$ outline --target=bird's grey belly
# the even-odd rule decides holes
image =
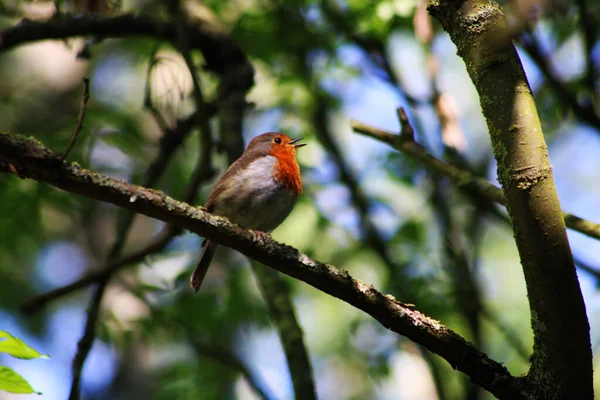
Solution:
[[[297,198],[296,194],[277,182],[270,176],[274,162],[270,157],[265,157],[254,162],[235,177],[235,183],[221,193],[213,211],[217,215],[226,216],[233,222],[247,228],[266,232],[270,232],[282,223],[291,211]],[[269,178],[264,179],[265,175]],[[269,174],[265,174],[267,170]]]

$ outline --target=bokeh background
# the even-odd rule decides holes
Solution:
[[[265,131],[281,131],[308,142],[298,153],[306,190],[290,216],[272,235],[316,259],[348,270],[351,275],[416,307],[461,334],[517,375],[527,372],[532,339],[524,281],[510,226],[498,206],[473,202],[444,179],[386,145],[352,132],[351,118],[398,133],[397,107],[405,107],[416,131],[417,140],[433,154],[496,183],[495,165],[478,97],[452,42],[428,16],[421,0],[324,0],[318,1],[208,0],[183,2],[191,23],[204,24],[229,36],[241,47],[255,68],[255,85],[249,92],[243,131],[245,142]],[[186,281],[200,254],[201,238],[184,232],[164,248],[114,275],[103,298],[96,339],[83,371],[82,391],[85,399],[260,399],[291,399],[295,397],[280,340],[247,259],[231,251],[221,250],[200,293],[194,296]],[[91,95],[82,132],[69,158],[87,168],[139,184],[159,151],[161,137],[195,110],[192,79],[182,55],[168,43],[141,37],[122,39],[75,39],[37,42],[0,55],[0,130],[31,135],[58,152],[68,145],[80,109],[83,76],[90,79]],[[37,295],[68,284],[103,266],[115,238],[119,213],[115,207],[59,191],[47,185],[0,174],[0,326],[52,358],[25,362],[0,355],[0,365],[10,365],[48,399],[67,399],[71,383],[71,364],[84,328],[93,285],[58,299],[33,316],[23,316],[19,306]],[[563,210],[600,222],[600,127],[573,110],[574,103],[598,118],[598,75],[593,72],[600,61],[597,24],[592,20],[593,36],[585,35],[583,18],[600,14],[597,2],[536,1],[502,4],[516,30],[515,42],[537,101]],[[437,399],[492,398],[469,387],[466,378],[443,360],[388,330],[360,311],[301,282],[283,276],[282,282],[291,295],[311,359],[319,399]],[[595,355],[600,338],[599,309],[600,247],[596,240],[568,231],[587,307]],[[180,200],[199,159],[200,133],[194,127],[153,186]],[[1,0],[0,28],[7,29],[24,17],[41,20],[52,17],[54,2]],[[163,224],[138,215],[124,242],[123,254],[130,254],[150,242],[164,229]],[[120,8],[101,12],[106,15],[132,12],[169,20],[163,1],[124,1]],[[202,185],[194,204],[202,205],[213,184],[229,163],[219,146],[218,118],[211,118],[216,146],[211,149],[217,174]],[[198,68],[202,91],[208,103],[217,99],[218,76]],[[66,12],[88,12],[83,2],[57,3]],[[192,52],[193,62],[200,67],[204,61],[200,52]],[[0,400],[23,397],[0,392]],[[557,94],[562,86],[573,98]]]

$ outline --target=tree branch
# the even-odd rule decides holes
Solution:
[[[490,201],[503,203],[498,200],[498,195],[492,195],[495,191],[504,199],[501,189],[486,181],[475,177],[468,170],[462,170],[455,166],[444,162],[429,154],[426,149],[414,142],[414,136],[405,112],[401,107],[398,111],[402,128],[402,134],[398,135],[354,121],[351,124],[353,129],[357,132],[389,144],[395,149],[421,161],[433,171],[449,178],[458,187],[468,192],[474,199],[485,198]],[[480,311],[483,316],[495,326],[506,338],[508,343],[512,346],[522,358],[527,359],[530,355],[518,337],[500,323],[489,309],[482,307]],[[496,216],[504,222],[511,224],[507,217],[498,213]],[[595,276],[600,277],[600,273],[596,272]],[[587,272],[595,274],[587,269],[583,268]]]
[[[352,129],[357,132],[373,138],[388,144],[395,149],[423,163],[426,167],[447,177],[456,187],[477,198],[483,198],[506,206],[507,202],[502,190],[496,186],[484,179],[476,177],[470,172],[436,158],[418,143],[411,140],[405,140],[404,135],[399,135],[353,120],[351,124]],[[567,212],[563,212],[564,219],[567,227],[596,239],[600,239],[600,224],[583,219]]]
[[[72,379],[71,388],[69,396],[69,400],[79,400],[81,396],[80,384],[81,386],[81,377],[84,364],[87,357],[92,348],[96,335],[96,325],[100,312],[101,301],[110,278],[110,274],[100,281],[91,299],[84,330],[84,333],[78,343],[77,351],[72,364]]]
[[[306,400],[317,399],[315,384],[313,378],[313,371],[308,352],[304,342],[304,337],[302,329],[298,321],[289,289],[286,287],[286,283],[276,271],[252,261],[252,268],[257,279],[264,299],[267,305],[270,317],[277,330],[285,354],[293,385],[295,398]]]
[[[598,74],[597,75],[596,64],[594,58],[594,50],[596,43],[596,23],[598,19],[597,14],[594,14],[594,9],[589,7],[586,0],[576,0],[579,10],[580,22],[581,22],[585,45],[586,65],[586,77],[590,92],[590,97],[593,104],[596,99],[596,90]],[[599,8],[595,7],[597,12]]]
[[[94,283],[100,282],[124,268],[128,266],[137,264],[150,255],[157,253],[163,250],[181,230],[174,226],[170,225],[153,239],[154,240],[142,248],[129,255],[108,263],[106,267],[89,273],[83,277],[74,282],[42,294],[28,301],[21,306],[21,311],[27,315],[33,315],[39,312],[53,301],[58,299],[77,290],[84,288]]]
[[[82,128],[85,115],[87,108],[87,104],[89,100],[90,96],[89,89],[89,79],[84,77],[83,79],[84,87],[84,91],[82,97],[82,103],[80,109],[79,115],[77,119],[76,126],[74,132],[66,149],[61,155],[61,159],[66,159],[77,139]]]
[[[59,160],[55,154],[33,139],[17,135],[0,134],[0,172],[12,173],[16,169],[19,177],[29,178],[48,183],[58,188],[93,199],[104,201],[189,230],[235,250],[281,272],[303,281],[366,312],[389,329],[407,337],[447,360],[452,366],[468,375],[472,380],[500,398],[511,399],[522,399],[526,393],[520,378],[513,377],[500,363],[492,360],[454,332],[436,321],[359,281],[353,279],[347,272],[313,260],[293,248],[276,242],[271,238],[256,234],[231,223],[225,218],[211,215],[201,208],[196,208],[177,201],[158,191],[147,189],[83,169],[77,165]]]
[[[0,32],[0,51],[5,51],[16,47],[20,45],[42,40],[63,39],[71,37],[92,35],[110,38],[117,38],[147,36],[165,40],[177,47],[177,24],[163,21],[144,16],[137,16],[129,14],[110,18],[105,18],[92,15],[85,15],[74,17],[66,15],[43,22],[37,22],[25,20],[15,26]],[[200,50],[204,55],[207,69],[221,75],[225,72],[226,66],[231,65],[245,65],[249,64],[245,54],[227,35],[200,25],[188,26],[184,27],[191,48]]]

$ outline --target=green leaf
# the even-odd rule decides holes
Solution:
[[[9,367],[4,366],[0,366],[0,389],[12,393],[16,393],[27,394],[36,393],[36,392],[27,381],[21,376]]]
[[[21,340],[11,335],[7,332],[0,330],[0,352],[7,353],[15,358],[26,359],[44,358],[46,359],[51,358],[45,354],[41,354],[26,344]]]

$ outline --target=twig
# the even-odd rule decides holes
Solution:
[[[65,150],[59,158],[63,161],[67,157],[75,143],[82,128],[88,102],[90,97],[89,90],[89,79],[84,77],[83,79],[84,87],[84,91],[82,97],[82,101],[79,114],[74,132],[68,145]]]
[[[22,305],[21,310],[25,315],[33,315],[39,312],[55,300],[83,288],[106,279],[127,266],[134,265],[140,262],[150,255],[162,251],[181,230],[171,225],[164,229],[151,243],[131,254],[114,261],[109,262],[107,266],[96,271],[91,272],[74,282],[37,296]]]
[[[594,104],[596,99],[596,90],[597,84],[596,80],[598,76],[597,74],[593,51],[596,44],[596,22],[594,19],[598,20],[598,15],[594,16],[593,11],[589,9],[586,3],[586,0],[577,0],[577,2],[584,39],[586,54],[586,72],[587,84],[589,87],[592,104]]]
[[[414,141],[415,139],[414,135],[414,131],[410,123],[407,115],[404,108],[397,108],[397,113],[398,119],[401,125],[401,130],[400,134],[403,140],[408,141]]]
[[[574,255],[574,259],[576,266],[588,274],[595,278],[596,282],[596,286],[599,287],[600,285],[600,270],[598,269],[593,267],[579,257],[575,256]]]
[[[435,157],[427,152],[424,148],[414,141],[404,140],[403,137],[384,130],[367,125],[356,121],[352,121],[351,126],[354,131],[384,142],[399,151],[413,158],[422,162],[426,167],[438,172],[447,177],[460,189],[470,194],[485,198],[506,206],[506,200],[501,189],[483,179],[475,177],[468,171],[447,163]],[[574,230],[596,239],[600,239],[600,224],[595,223],[581,218],[568,213],[563,212],[567,227]],[[407,118],[402,124],[408,124]]]
[[[506,326],[499,320],[498,316],[493,313],[486,307],[482,307],[480,311],[482,316],[503,335],[506,341],[516,352],[523,360],[528,361],[530,357],[531,352],[523,342],[517,333],[513,331]]]
[[[88,310],[84,333],[78,344],[78,350],[74,358],[72,366],[72,380],[69,400],[79,400],[81,396],[80,386],[82,370],[86,359],[92,347],[96,334],[96,325],[100,315],[101,302],[107,286],[113,274],[106,274],[100,281],[93,296]],[[127,234],[132,223],[134,214],[120,210],[119,220],[117,222],[115,240],[107,258],[108,264],[119,256],[124,244]]]
[[[519,42],[535,62],[546,79],[551,88],[556,92],[558,101],[569,107],[578,119],[596,130],[600,130],[600,118],[595,112],[593,107],[582,105],[571,91],[556,75],[549,62],[543,54],[540,46],[533,33],[522,35]]]
[[[82,370],[86,359],[92,347],[96,334],[96,324],[99,316],[101,301],[108,282],[108,277],[100,281],[96,289],[88,310],[84,333],[79,342],[77,352],[73,360],[72,367],[73,373],[69,400],[79,400],[81,395],[80,387]]]
[[[492,360],[454,332],[432,319],[361,282],[353,279],[347,272],[316,261],[290,247],[276,242],[269,237],[253,233],[229,222],[224,218],[214,216],[202,209],[179,202],[161,193],[88,171],[75,164],[59,161],[56,155],[33,139],[16,135],[0,134],[0,171],[9,171],[4,165],[10,162],[19,170],[20,176],[46,182],[61,189],[97,200],[109,202],[123,208],[176,225],[231,248],[281,272],[301,280],[366,312],[389,329],[405,336],[446,359],[452,366],[468,375],[472,380],[500,398],[521,399],[528,395],[528,388],[522,385],[522,379],[511,376],[504,366]]]
[[[334,1],[328,0],[320,0],[321,10],[326,19],[339,31],[343,34],[366,54],[372,64],[384,72],[387,77],[388,82],[391,83],[401,97],[405,98],[411,106],[415,107],[425,105],[430,105],[433,99],[429,98],[418,98],[408,93],[402,86],[393,70],[385,51],[385,45],[378,37],[372,36],[367,36],[361,33],[357,33],[356,24],[352,20],[348,18],[348,14],[344,13],[339,10],[340,6]]]
[[[260,399],[267,400],[274,399],[270,391],[264,382],[256,377],[246,366],[243,361],[232,351],[214,342],[210,343],[203,341],[199,338],[200,335],[191,328],[185,319],[170,315],[157,308],[141,293],[129,284],[122,283],[125,288],[137,298],[144,303],[151,313],[153,320],[164,320],[162,324],[158,324],[164,328],[176,326],[182,330],[189,344],[194,350],[198,356],[209,358],[222,364],[231,367],[242,375],[251,388]]]
[[[204,343],[198,339],[198,335],[187,328],[185,334],[187,340],[198,356],[206,357],[231,367],[238,371],[244,378],[256,395],[261,399],[266,400],[270,400],[274,398],[270,393],[272,391],[263,389],[264,383],[257,379],[239,357],[227,349],[215,343]]]
[[[284,281],[277,271],[252,262],[252,268],[259,282],[259,286],[268,308],[270,317],[276,328],[285,354],[293,385],[295,398],[306,400],[317,399],[315,386],[313,378],[313,372],[308,353],[304,342],[302,330],[297,319],[290,293]]]

